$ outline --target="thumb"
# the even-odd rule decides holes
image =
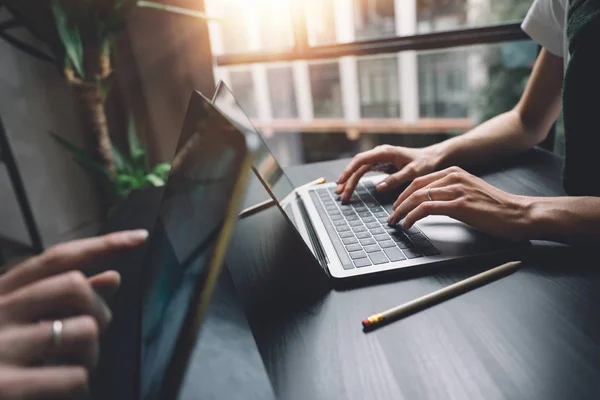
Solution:
[[[390,175],[379,183],[376,187],[377,191],[381,192],[385,192],[394,189],[398,187],[404,183],[412,180],[418,176],[418,173],[412,164],[408,164],[403,168],[399,171],[395,173]]]

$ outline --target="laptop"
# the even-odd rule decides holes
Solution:
[[[259,133],[260,142],[254,158],[254,170],[266,190],[330,277],[338,281],[394,271],[434,266],[471,260],[506,261],[517,257],[531,246],[528,241],[508,241],[489,236],[457,220],[443,216],[427,216],[405,232],[399,225],[390,226],[386,223],[395,198],[377,193],[374,186],[388,175],[380,173],[362,178],[348,204],[342,204],[335,193],[336,185],[332,183],[295,188]],[[213,104],[235,125],[243,132],[258,133],[230,90],[223,82],[219,82],[212,100]]]
[[[251,132],[242,133],[215,109],[211,102],[195,91],[191,97],[181,136],[159,210],[159,214],[150,240],[142,274],[142,298],[139,315],[140,340],[138,378],[138,400],[177,399],[220,268],[245,188],[253,154],[259,142],[256,134]]]

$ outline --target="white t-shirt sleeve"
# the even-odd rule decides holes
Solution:
[[[564,32],[565,10],[565,0],[534,0],[534,1],[525,18],[521,26],[524,32],[528,34],[534,41],[555,55],[560,57],[564,57]]]

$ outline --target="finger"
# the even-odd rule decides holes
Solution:
[[[0,386],[3,398],[18,399],[72,399],[81,398],[88,390],[88,373],[85,368],[73,366],[58,366],[56,367],[22,368],[2,368],[0,375]]]
[[[112,317],[110,310],[100,296],[93,291],[86,277],[80,271],[72,271],[48,278],[28,285],[6,296],[2,301],[1,307],[3,317],[15,322],[28,323],[45,319],[52,319],[78,315],[90,315],[96,320],[102,331],[106,328]]]
[[[430,215],[446,215],[452,217],[454,214],[458,203],[455,201],[429,201],[420,204],[406,216],[403,226],[403,230],[408,230],[418,221]]]
[[[383,145],[362,153],[361,153],[354,157],[344,170],[336,182],[339,184],[344,184],[361,166],[369,164],[369,165],[388,162],[390,163],[394,162],[398,154],[399,149],[393,146]]]
[[[97,365],[98,357],[98,343],[99,329],[95,320],[89,316],[79,316],[62,320],[63,326],[59,345],[54,344],[52,322],[46,321],[24,325],[16,325],[9,329],[5,329],[0,335],[0,352],[3,361],[16,365],[27,366],[58,358],[65,359],[84,366],[91,371]]]
[[[148,230],[136,230],[134,231],[124,231],[98,237],[68,242],[52,247],[39,256],[31,258],[7,273],[0,281],[0,293],[7,293],[17,288],[53,275],[59,274],[72,269],[83,269],[90,264],[98,261],[119,251],[139,246],[148,238]]]
[[[457,167],[452,167],[439,171],[420,177],[416,177],[413,181],[400,195],[391,208],[395,209],[403,202],[413,193],[418,190],[453,173],[458,173],[463,170]]]
[[[455,185],[445,186],[443,180],[440,180],[425,188],[420,189],[414,192],[402,203],[395,209],[388,219],[388,223],[391,225],[397,224],[402,219],[410,212],[425,202],[440,201],[449,201],[454,200],[460,196],[462,192]],[[432,201],[428,200],[431,195]]]
[[[350,198],[358,183],[361,177],[365,174],[370,171],[371,165],[364,165],[358,169],[347,181],[344,186],[343,194],[342,192],[341,197],[342,202],[347,202]]]
[[[90,284],[96,293],[101,296],[104,300],[108,300],[118,289],[120,285],[121,279],[120,274],[116,271],[107,271],[100,274],[90,277],[88,280]]]
[[[402,184],[406,182],[414,179],[418,176],[418,172],[415,168],[413,163],[410,163],[403,168],[399,171],[395,173],[390,175],[382,181],[376,186],[376,190],[382,192],[390,190],[398,187]]]

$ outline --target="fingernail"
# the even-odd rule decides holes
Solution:
[[[340,194],[340,193],[342,189],[341,185],[340,187],[339,185],[336,189],[336,194]]]
[[[149,234],[148,230],[143,229],[139,229],[141,230],[136,230],[128,232],[127,237],[131,240],[136,242],[140,241],[144,241],[148,238]]]
[[[377,190],[384,190],[388,188],[388,183],[384,181],[385,182],[380,182],[376,187]]]

